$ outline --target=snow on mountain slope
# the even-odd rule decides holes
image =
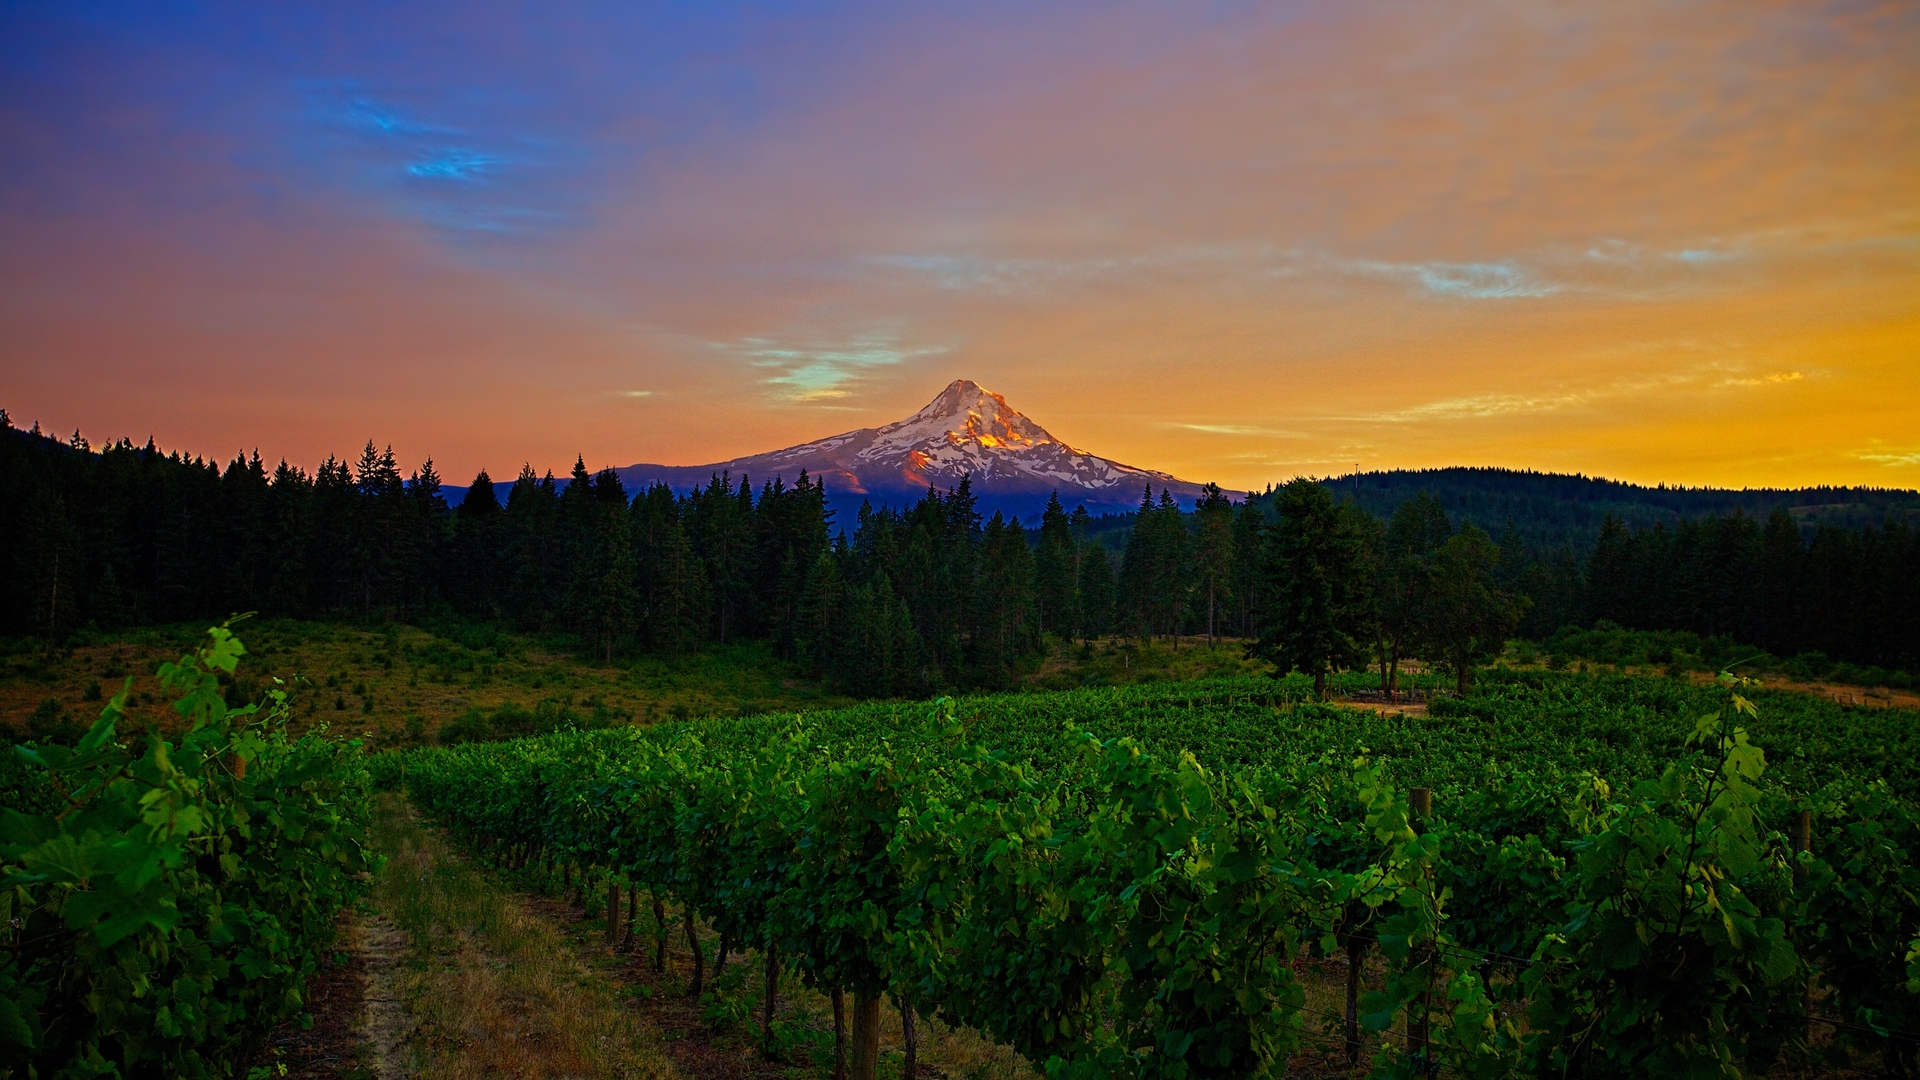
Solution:
[[[976,382],[963,379],[952,382],[933,401],[908,418],[876,428],[864,428],[769,453],[701,466],[634,465],[617,471],[629,488],[663,481],[681,491],[719,473],[751,477],[757,485],[778,475],[791,484],[803,470],[827,483],[830,498],[838,504],[862,498],[899,505],[917,498],[930,486],[948,489],[968,475],[984,509],[1031,515],[1056,490],[1065,505],[1085,504],[1091,512],[1134,509],[1146,486],[1170,489],[1184,505],[1197,497],[1201,488],[1165,473],[1121,464],[1067,445]]]

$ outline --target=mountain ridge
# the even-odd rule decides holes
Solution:
[[[972,379],[956,379],[912,416],[876,427],[860,428],[778,450],[703,465],[679,466],[639,463],[614,470],[629,490],[662,482],[679,492],[707,484],[714,475],[726,475],[736,484],[743,475],[759,486],[777,477],[790,486],[803,472],[826,484],[829,503],[838,510],[855,510],[860,503],[904,505],[920,499],[929,487],[951,489],[969,476],[981,510],[1026,518],[1036,515],[1055,491],[1067,507],[1082,505],[1095,514],[1136,509],[1146,487],[1170,491],[1184,505],[1199,497],[1203,487],[1161,471],[1127,465],[1069,445]]]

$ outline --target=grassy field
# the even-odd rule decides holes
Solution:
[[[297,723],[368,736],[381,746],[423,742],[464,717],[494,719],[505,709],[507,723],[532,730],[566,716],[578,722],[605,724],[823,708],[849,703],[780,661],[762,641],[714,647],[685,657],[624,657],[611,666],[575,656],[561,642],[505,633],[490,627],[363,627],[287,620],[254,620],[236,628],[250,653],[230,700],[250,700],[278,678],[295,694]],[[0,645],[0,717],[22,735],[64,724],[86,725],[126,678],[132,677],[134,713],[168,722],[155,669],[191,647],[206,629],[198,623],[138,630],[51,652],[31,641]]]
[[[267,618],[237,627],[250,653],[229,700],[253,700],[277,678],[294,694],[298,726],[320,726],[366,738],[376,748],[403,747],[454,738],[494,738],[548,730],[563,723],[594,726],[833,709],[854,703],[776,656],[763,640],[714,646],[680,657],[626,656],[607,664],[573,650],[566,639],[527,636],[470,624],[364,626]],[[196,644],[206,627],[193,623],[87,637],[67,648],[52,651],[32,640],[0,641],[0,730],[16,738],[78,735],[97,716],[102,702],[131,677],[134,716],[172,726],[154,671]],[[1238,640],[1193,638],[1144,642],[1112,637],[1078,644],[1050,639],[1048,651],[1019,674],[1020,690],[1060,690],[1265,674],[1266,665],[1246,659]],[[1798,680],[1772,673],[1762,678],[1770,688],[1804,692],[1845,704],[1920,707],[1920,693]],[[1661,666],[1582,661],[1565,664],[1576,672],[1666,675]],[[1515,668],[1544,667],[1550,660],[1522,643],[1500,662]],[[1711,674],[1694,670],[1688,677],[1704,682]],[[1422,670],[1414,661],[1402,666],[1410,674]]]
[[[837,708],[853,703],[776,656],[762,640],[712,647],[679,657],[619,656],[609,665],[571,651],[566,641],[513,634],[492,627],[466,625],[361,627],[350,624],[270,619],[247,621],[236,629],[250,653],[229,699],[250,701],[279,678],[295,697],[297,724],[365,736],[377,747],[398,747],[432,741],[449,728],[473,738],[527,733],[555,726],[563,717],[580,724],[605,725]],[[0,643],[0,721],[20,737],[83,731],[126,678],[132,678],[134,716],[172,723],[154,671],[198,643],[206,628],[197,622],[93,637],[57,651],[27,639]],[[1083,644],[1057,644],[1021,676],[1028,689],[1063,689],[1258,673],[1234,641],[1207,646],[1203,639],[1143,644],[1110,639]]]

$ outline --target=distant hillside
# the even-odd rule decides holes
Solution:
[[[1495,468],[1450,467],[1438,469],[1365,472],[1326,479],[1323,483],[1340,499],[1353,500],[1370,512],[1385,518],[1407,499],[1425,490],[1438,499],[1456,522],[1469,521],[1498,537],[1509,521],[1531,549],[1589,551],[1609,513],[1633,527],[1649,527],[1695,517],[1739,511],[1763,518],[1779,506],[1788,509],[1807,531],[1823,524],[1857,528],[1892,518],[1920,523],[1920,491],[1881,488],[1825,486],[1795,489],[1722,489],[1702,487],[1643,486],[1592,477]]]

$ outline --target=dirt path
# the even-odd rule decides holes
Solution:
[[[521,899],[456,853],[437,831],[423,825],[399,797],[382,795],[372,834],[387,863],[374,882],[371,913],[358,926],[363,983],[359,1024],[366,1077],[381,1080],[460,1080],[503,1077],[552,1078],[610,1077],[661,1080],[677,1076],[660,1047],[660,1040],[620,1002],[613,984],[584,964],[566,935],[528,909]]]
[[[765,965],[757,952],[733,953],[724,971],[712,968],[718,941],[708,928],[700,928],[707,959],[705,993],[699,1000],[689,994],[693,958],[677,908],[669,908],[665,971],[654,970],[656,924],[644,893],[630,948],[625,945],[625,920],[621,924],[622,946],[608,946],[601,895],[597,889],[591,914],[573,900],[550,895],[538,873],[511,875],[522,887],[521,900],[537,918],[563,931],[585,962],[614,982],[631,1010],[654,1032],[679,1075],[700,1080],[727,1078],[827,1078],[831,1069],[832,1021],[830,998],[790,977],[781,982],[774,1024],[775,1051],[770,1061],[764,1052],[760,1023]],[[1010,1048],[993,1042],[972,1029],[954,1028],[923,1016],[919,1021],[918,1080],[1037,1080],[1037,1073]],[[899,1012],[889,1005],[880,1011],[881,1076],[899,1077],[903,1061],[904,1033]]]
[[[411,1027],[401,987],[401,966],[407,950],[407,939],[385,919],[377,915],[363,915],[358,921],[358,938],[365,975],[359,1033],[364,1049],[362,1053],[375,1080],[403,1080],[408,1074],[405,1046]]]
[[[287,1067],[288,1076],[302,1080],[369,1080],[363,1031],[367,978],[361,921],[354,912],[345,914],[340,921],[333,954],[309,982],[305,992],[310,1028],[293,1021],[279,1025],[269,1040],[270,1063]]]

